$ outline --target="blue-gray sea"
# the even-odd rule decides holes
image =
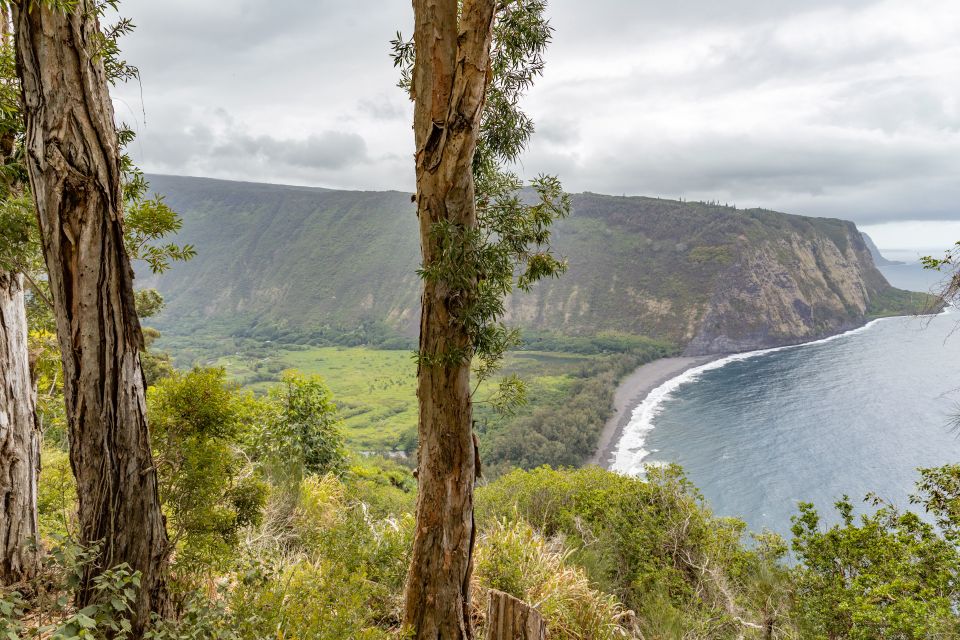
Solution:
[[[917,477],[916,468],[960,462],[960,434],[950,424],[960,408],[960,310],[933,317],[884,319],[836,338],[800,346],[727,359],[690,372],[654,392],[635,413],[626,431],[613,468],[638,474],[646,463],[679,462],[718,514],[742,517],[753,531],[768,529],[787,535],[799,501],[812,501],[825,513],[843,493],[858,501],[871,491],[906,508]],[[894,286],[925,290],[935,279],[912,264],[882,269]]]

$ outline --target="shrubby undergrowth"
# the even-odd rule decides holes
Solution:
[[[938,525],[877,500],[859,517],[848,499],[838,503],[837,523],[827,528],[813,505],[802,505],[793,527],[793,563],[788,563],[789,542],[769,532],[750,537],[740,520],[716,517],[678,467],[651,469],[645,481],[597,469],[540,469],[511,471],[478,489],[474,618],[482,638],[488,589],[503,590],[537,607],[545,617],[551,640],[638,638],[960,638],[960,552],[960,466],[923,470],[915,501]],[[399,638],[403,587],[409,560],[416,482],[410,468],[396,461],[352,455],[343,448],[333,399],[321,380],[288,373],[274,394],[258,398],[229,383],[221,369],[196,369],[163,377],[147,394],[165,513],[175,546],[171,561],[177,617],[152,623],[147,637],[155,640],[297,638]],[[139,576],[121,565],[102,575],[97,603],[77,611],[72,605],[72,589],[83,563],[96,555],[73,542],[75,498],[68,461],[53,439],[44,458],[39,500],[45,558],[39,579],[4,591],[0,597],[0,633],[6,638],[125,638]]]

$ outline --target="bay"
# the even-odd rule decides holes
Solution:
[[[688,372],[673,382],[645,412],[636,412],[626,432],[643,433],[642,447],[619,451],[614,468],[626,472],[639,473],[645,464],[680,463],[718,514],[744,518],[752,531],[769,529],[786,535],[799,501],[814,502],[825,514],[844,493],[857,501],[871,491],[905,508],[918,475],[915,469],[960,461],[960,438],[951,421],[960,410],[960,313],[954,312],[937,316],[883,319],[848,334],[811,344],[739,356]]]

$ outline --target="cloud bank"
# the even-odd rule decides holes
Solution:
[[[680,0],[664,2],[551,0],[549,13],[556,32],[545,75],[524,103],[539,129],[518,170],[530,177],[542,172],[558,173],[569,190],[715,200],[813,215],[841,217],[872,225],[916,220],[960,220],[960,7],[956,0],[763,0]],[[122,11],[139,25],[125,44],[126,57],[142,68],[142,86],[127,85],[115,91],[118,116],[141,131],[133,153],[148,171],[359,189],[413,189],[411,106],[396,84],[387,44],[398,30],[409,33],[412,19],[409,3],[396,1],[263,0],[125,0]]]

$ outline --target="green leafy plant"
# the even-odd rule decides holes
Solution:
[[[176,374],[157,383],[148,396],[149,415],[159,476],[162,503],[167,514],[172,543],[177,546],[173,565],[178,572],[198,575],[212,567],[224,568],[228,565],[241,528],[259,523],[269,489],[242,448],[259,426],[259,420],[268,412],[264,406],[226,381],[223,369],[198,369]]]
[[[137,591],[140,587],[140,572],[131,572],[129,565],[124,564],[102,571],[94,580],[94,603],[69,615],[51,634],[51,640],[122,640],[130,636],[132,628],[131,618],[133,613],[132,606],[135,602]]]
[[[341,471],[345,460],[343,437],[339,429],[340,422],[337,408],[330,390],[319,376],[305,376],[293,371],[283,373],[280,385],[270,392],[270,399],[275,405],[277,412],[273,421],[262,435],[261,442],[266,453],[278,460],[297,481],[304,475],[329,473]]]
[[[849,638],[855,640],[878,638],[914,638],[957,637],[958,623],[954,614],[958,605],[956,583],[960,563],[957,548],[938,535],[934,527],[911,512],[901,512],[890,504],[870,495],[867,500],[876,510],[856,517],[852,504],[846,496],[835,504],[840,523],[821,530],[820,516],[811,503],[801,503],[799,515],[793,518],[793,549],[802,565],[797,574],[796,614],[804,638]]]

